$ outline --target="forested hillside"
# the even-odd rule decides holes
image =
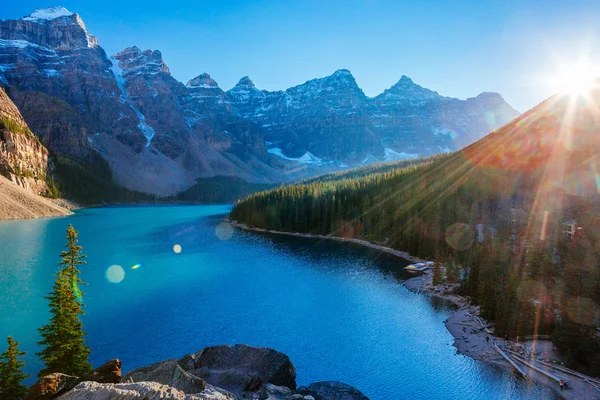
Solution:
[[[439,157],[423,164],[373,172],[366,176],[335,180],[317,180],[255,194],[236,204],[230,217],[251,226],[279,230],[361,238],[426,258],[458,266],[462,292],[482,306],[482,316],[494,321],[497,335],[552,334],[554,342],[571,363],[591,374],[600,375],[600,343],[598,337],[600,293],[600,212],[599,191],[600,144],[597,138],[600,113],[594,103],[600,97],[597,92],[589,99],[555,96],[476,143],[459,152]]]

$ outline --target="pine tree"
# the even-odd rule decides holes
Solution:
[[[441,269],[440,264],[439,262],[435,262],[433,269],[432,283],[435,287],[441,283],[442,277]]]
[[[23,357],[25,353],[18,350],[18,342],[15,342],[11,336],[7,336],[8,348],[0,357],[0,400],[15,400],[23,398],[28,391],[28,388],[22,384],[23,380],[29,377],[22,370],[26,363],[18,358]]]
[[[447,281],[453,283],[457,281],[458,280],[459,272],[459,268],[456,264],[454,260],[447,264],[446,271],[446,277]]]
[[[51,316],[50,323],[39,329],[42,339],[38,344],[45,347],[38,355],[45,364],[45,368],[41,370],[38,376],[42,376],[56,372],[78,376],[91,371],[91,366],[88,361],[90,350],[85,344],[83,326],[79,316],[83,314],[82,294],[78,287],[79,284],[85,284],[80,280],[78,265],[84,264],[85,255],[81,253],[82,247],[77,244],[78,234],[70,224],[67,233],[67,250],[62,252],[59,264],[63,267],[57,272],[52,292],[46,298],[49,302]]]

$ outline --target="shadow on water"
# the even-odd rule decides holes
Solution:
[[[217,226],[227,214],[224,214],[207,217],[197,217],[172,224],[158,227],[147,234],[136,236],[126,240],[127,243],[150,257],[172,253],[173,251],[173,246],[177,244],[184,248],[187,254],[196,254],[208,251],[220,242],[214,233]]]
[[[382,251],[351,242],[341,242],[336,240],[332,240],[319,238],[309,238],[275,234],[263,232],[246,232],[237,230],[238,234],[247,238],[252,236],[265,238],[269,240],[274,248],[278,251],[292,254],[297,257],[305,258],[308,262],[317,264],[325,258],[328,264],[341,265],[342,263],[335,263],[335,259],[342,257],[346,259],[364,260],[365,259],[371,260],[376,267],[381,272],[387,277],[391,277],[399,281],[403,281],[411,278],[416,275],[403,269],[412,262]]]

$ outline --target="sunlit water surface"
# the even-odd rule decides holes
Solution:
[[[42,367],[35,355],[38,328],[49,320],[47,302],[42,298],[51,288],[59,254],[65,242],[65,230],[70,222],[77,228],[89,263],[82,267],[86,309],[84,325],[92,351],[92,363],[96,366],[111,358],[120,357],[126,370],[190,353],[209,345],[243,343],[274,348],[289,355],[297,369],[298,384],[306,384],[321,380],[339,380],[357,387],[372,399],[546,399],[554,397],[547,389],[529,384],[500,368],[492,367],[457,354],[443,322],[453,312],[446,305],[434,303],[427,297],[409,292],[402,285],[404,264],[397,259],[358,247],[327,241],[258,235],[224,229],[218,225],[229,206],[138,206],[85,209],[67,218],[0,222],[0,339],[12,334],[26,352],[27,369],[33,376]]]

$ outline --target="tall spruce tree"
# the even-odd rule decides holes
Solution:
[[[57,273],[52,292],[46,298],[49,302],[51,316],[50,323],[39,329],[42,339],[38,344],[45,347],[38,355],[45,364],[45,368],[41,370],[38,376],[43,376],[51,373],[58,372],[78,376],[91,371],[91,365],[88,361],[90,350],[85,344],[83,327],[80,317],[83,313],[82,294],[78,286],[85,283],[80,279],[78,266],[84,264],[85,255],[81,253],[82,247],[78,245],[78,234],[71,224],[67,230],[67,249],[61,253],[60,269]]]
[[[28,388],[22,384],[23,380],[29,377],[22,370],[25,365],[25,361],[18,359],[26,354],[18,350],[18,342],[14,341],[12,337],[8,335],[8,347],[6,351],[0,355],[0,400],[17,400],[23,398],[28,391]]]

